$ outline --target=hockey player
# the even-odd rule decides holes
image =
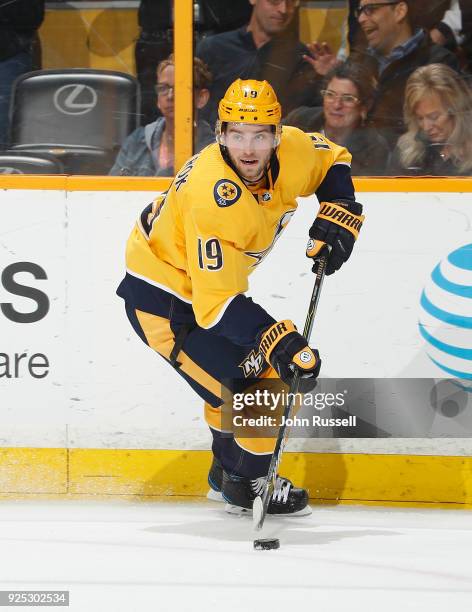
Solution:
[[[361,204],[356,203],[350,172],[350,153],[318,134],[307,135],[296,128],[281,125],[281,108],[269,82],[237,79],[228,89],[219,106],[219,118],[216,128],[217,141],[187,161],[166,193],[160,196],[142,212],[129,238],[126,252],[127,272],[116,293],[124,299],[129,320],[142,340],[167,360],[205,401],[205,416],[213,437],[212,447],[214,458],[209,475],[210,487],[227,501],[226,510],[249,509],[267,471],[275,443],[274,439],[251,437],[241,439],[222,434],[221,413],[223,386],[234,380],[240,391],[244,386],[244,376],[264,378],[278,377],[289,384],[295,368],[299,369],[305,383],[314,383],[321,367],[318,351],[311,349],[290,320],[276,321],[247,295],[249,274],[266,258],[297,208],[297,197],[315,194],[322,205],[308,234],[315,240],[312,257],[327,243],[332,247],[326,274],[334,273],[349,257],[363,220]],[[293,487],[290,481],[279,476],[267,511],[272,514],[309,513],[307,490]]]

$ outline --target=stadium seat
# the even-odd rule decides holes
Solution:
[[[65,170],[63,164],[57,159],[51,155],[45,154],[41,156],[37,156],[15,151],[5,151],[0,153],[0,174],[64,174]]]
[[[35,154],[50,153],[62,161],[67,174],[107,174],[124,139],[139,125],[139,87],[136,79],[128,74],[112,71],[84,69],[34,71],[23,75],[14,84],[10,110],[10,145],[12,149]]]

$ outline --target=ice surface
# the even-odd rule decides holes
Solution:
[[[0,502],[0,588],[21,590],[46,589],[70,590],[70,610],[84,612],[185,611],[260,612],[268,610],[293,612],[382,611],[448,612],[472,609],[472,513],[468,511],[424,509],[406,510],[342,506],[336,507],[315,507],[312,516],[287,519],[268,519],[265,530],[256,537],[280,537],[281,549],[272,551],[253,551],[252,519],[225,515],[222,504],[207,501],[105,502],[64,500],[59,502],[5,501]]]

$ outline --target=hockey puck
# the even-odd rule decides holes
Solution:
[[[279,539],[275,538],[268,538],[266,539],[260,539],[254,540],[253,544],[255,550],[269,550],[276,549],[280,548],[280,543]]]

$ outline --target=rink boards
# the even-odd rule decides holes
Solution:
[[[201,403],[170,368],[141,343],[131,330],[114,291],[123,274],[125,240],[139,212],[166,183],[161,179],[96,179],[81,177],[1,177],[2,197],[1,207],[0,312],[0,493],[160,495],[204,494],[209,457],[209,436],[202,415]],[[358,199],[365,204],[367,219],[354,256],[342,271],[326,281],[312,340],[324,358],[324,376],[336,378],[443,378],[446,368],[472,375],[467,357],[471,331],[466,327],[458,340],[460,352],[441,361],[441,350],[426,341],[417,324],[426,317],[422,295],[437,265],[471,241],[472,214],[470,203],[472,181],[464,179],[358,179]],[[367,501],[472,503],[471,452],[470,438],[431,438],[323,439],[294,441],[285,459],[285,473],[310,489],[312,498]],[[312,281],[304,251],[306,233],[317,207],[312,199],[301,200],[297,213],[265,264],[251,277],[250,295],[277,318],[291,318],[302,326]],[[451,309],[467,321],[467,299],[451,301]],[[444,309],[439,292],[428,293],[436,308]],[[466,274],[454,284],[471,283]]]

